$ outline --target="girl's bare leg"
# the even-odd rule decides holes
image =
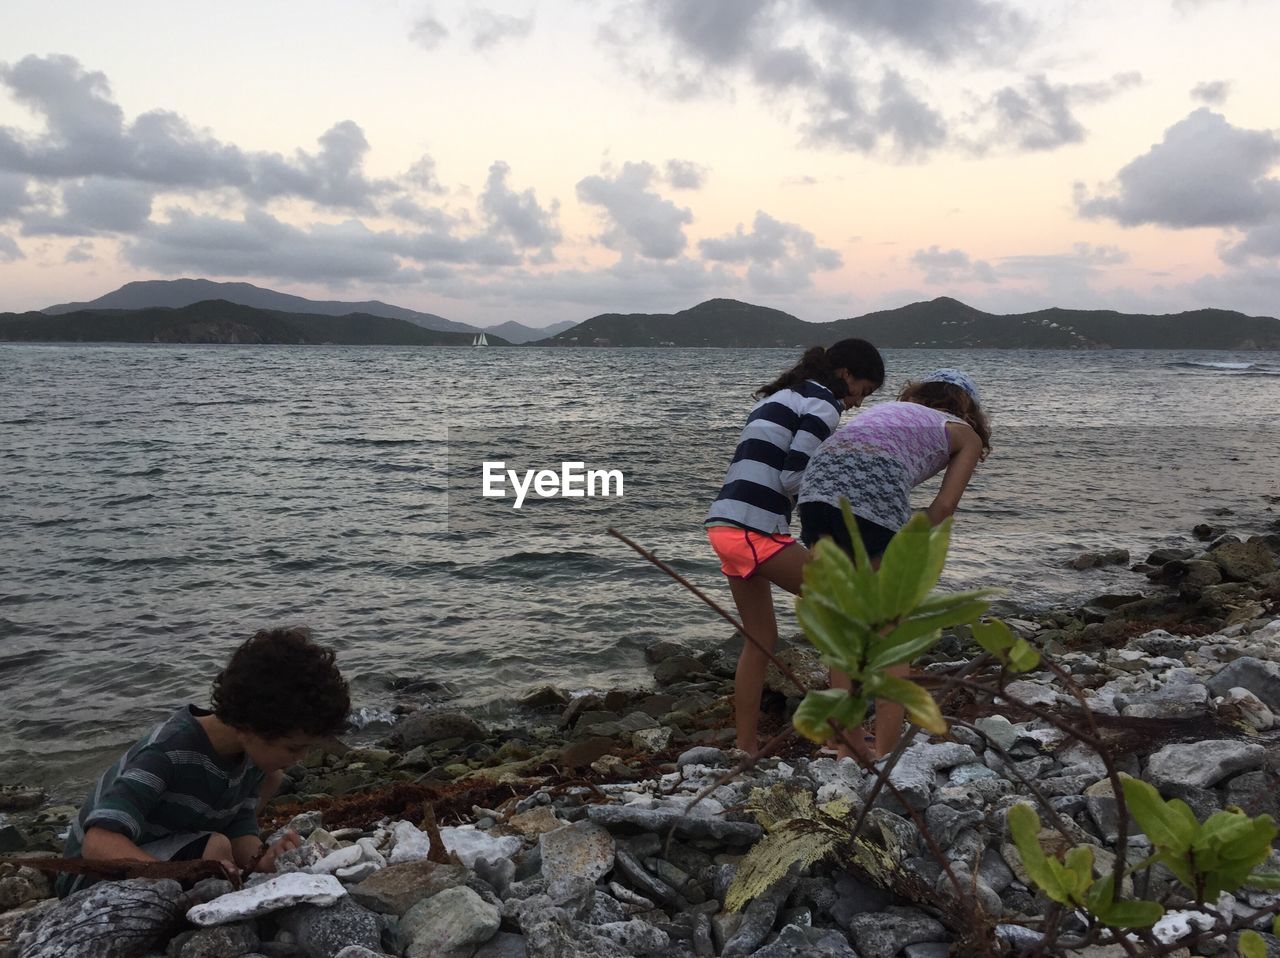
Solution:
[[[756,575],[749,579],[729,578],[731,591],[744,628],[772,652],[778,640],[777,622],[772,597],[772,585],[776,584],[794,594],[800,590],[803,566],[809,555],[804,547],[798,544],[786,548],[760,565]],[[766,654],[750,642],[745,642],[735,674],[734,708],[737,747],[754,755],[757,749],[760,702],[768,661]]]

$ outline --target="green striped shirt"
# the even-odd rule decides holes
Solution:
[[[71,824],[63,855],[79,858],[86,831],[93,826],[122,834],[140,846],[174,835],[217,831],[231,838],[259,834],[256,812],[265,775],[244,755],[232,762],[218,756],[197,718],[211,713],[191,705],[179,709],[134,745],[101,776]],[[61,875],[58,881],[58,894],[64,896],[93,882],[86,876]]]

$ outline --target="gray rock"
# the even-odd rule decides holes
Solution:
[[[253,922],[247,922],[197,930],[187,939],[177,953],[177,958],[239,958],[254,951],[260,945]]]
[[[908,804],[915,808],[924,808],[930,800],[937,772],[977,761],[977,757],[972,747],[948,742],[939,744],[919,743],[907,748],[890,774],[889,780],[903,795]],[[888,794],[887,788],[882,794]]]
[[[386,958],[385,953],[368,948],[361,945],[348,945],[336,954],[333,958]]]
[[[347,890],[350,896],[361,905],[376,912],[401,916],[417,903],[446,889],[466,884],[468,877],[467,868],[458,865],[439,864],[423,860],[387,866]]]
[[[1206,787],[1214,785],[1229,774],[1260,768],[1265,760],[1266,751],[1263,746],[1231,740],[1207,740],[1193,743],[1167,745],[1149,757],[1147,767],[1147,777],[1157,789],[1177,783]]]
[[[835,880],[834,887],[837,897],[830,909],[831,918],[843,928],[848,928],[853,918],[859,914],[882,911],[893,899],[890,893],[879,887],[862,880],[849,873],[844,873]]]
[[[1220,569],[1223,577],[1229,581],[1244,582],[1276,570],[1276,561],[1270,549],[1261,541],[1227,543],[1212,549],[1207,555]]]
[[[798,867],[794,865],[787,875],[749,903],[743,911],[737,929],[727,938],[721,956],[737,956],[750,955],[758,949],[772,930],[781,908],[794,889],[798,880]]]
[[[633,955],[644,955],[666,950],[672,943],[668,934],[648,923],[637,918],[626,921],[612,922],[601,925],[594,929],[595,934],[617,944]]]
[[[1204,821],[1217,812],[1223,810],[1223,803],[1220,793],[1212,789],[1207,789],[1183,783],[1169,783],[1158,790],[1166,800],[1176,798],[1185,802],[1200,821]]]
[[[132,879],[118,882],[102,882],[63,900],[43,914],[38,924],[14,940],[23,958],[138,958],[160,948],[181,925],[184,905],[181,886],[175,881],[163,880]]]
[[[1225,666],[1206,683],[1210,691],[1216,696],[1223,696],[1232,688],[1239,687],[1250,691],[1274,712],[1280,710],[1280,664],[1246,656],[1237,659]]]
[[[626,921],[627,915],[625,906],[615,898],[600,890],[596,890],[593,895],[591,912],[588,921],[593,925],[601,925],[612,922]]]
[[[774,941],[755,952],[753,958],[859,958],[842,934],[832,929],[806,928],[790,924],[781,930]]]
[[[701,765],[711,767],[729,767],[729,761],[725,752],[721,749],[710,746],[696,746],[685,751],[677,758],[676,763],[678,770],[690,765]]]
[[[474,953],[473,958],[527,958],[528,953],[524,937],[521,935],[500,931]]]
[[[301,905],[277,915],[278,926],[293,935],[300,950],[309,958],[335,958],[338,952],[350,945],[359,945],[374,951],[380,951],[382,923],[375,915],[348,897],[344,897],[331,907]]]
[[[550,882],[570,876],[583,876],[594,881],[607,875],[614,867],[615,851],[614,839],[607,829],[591,821],[580,821],[539,836],[542,860],[542,874]]]
[[[423,710],[404,717],[392,730],[392,737],[406,750],[434,742],[457,738],[467,742],[482,741],[486,736],[485,729],[474,719],[462,713]]]
[[[1148,573],[1148,578],[1157,583],[1175,587],[1186,593],[1197,593],[1206,588],[1222,581],[1222,572],[1214,562],[1201,559],[1188,559],[1186,560],[1173,560]]]
[[[646,809],[633,806],[615,805],[591,805],[587,809],[590,820],[611,829],[622,828],[634,828],[664,834],[673,829],[677,837],[695,839],[714,839],[733,844],[751,844],[763,836],[763,830],[754,823],[727,821],[720,817],[691,815],[677,809]]]
[[[12,824],[2,824],[0,828],[0,855],[24,850],[28,841],[22,831]]]
[[[1277,791],[1277,781],[1275,776],[1265,771],[1255,771],[1236,776],[1226,786],[1226,800],[1228,804],[1236,805],[1252,816],[1268,814],[1275,818],[1280,816],[1280,795]]]
[[[984,818],[982,811],[976,808],[960,810],[941,804],[934,804],[927,808],[925,814],[926,825],[933,836],[943,847],[949,846],[963,829],[981,823]]]
[[[617,848],[615,858],[617,869],[624,878],[644,896],[676,907],[685,908],[688,904],[679,893],[668,884],[650,873],[630,852],[623,848]]]
[[[405,958],[434,958],[442,953],[469,946],[474,947],[486,942],[498,931],[501,912],[468,887],[458,887],[445,890],[411,908],[401,919],[400,932],[403,941],[407,943]]]
[[[904,951],[905,958],[949,958],[950,952],[950,945],[945,942],[931,942],[907,945]]]
[[[1019,730],[1009,719],[1001,715],[993,715],[977,719],[974,724],[977,729],[1002,749],[1007,750],[1012,748],[1018,736]]]
[[[914,908],[891,908],[883,912],[855,915],[850,922],[850,934],[862,958],[891,958],[908,945],[924,942],[934,942],[945,939],[945,929],[940,923]]]

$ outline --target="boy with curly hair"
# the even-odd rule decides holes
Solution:
[[[262,847],[256,816],[281,785],[284,769],[343,730],[350,704],[347,684],[337,669],[333,650],[314,644],[307,628],[261,630],[239,647],[213,683],[211,711],[190,705],[180,708],[136,743],[101,776],[70,828],[64,855],[92,860],[178,861],[203,859],[219,861],[232,869],[247,869]],[[257,861],[257,871],[274,872],[276,856],[301,842],[292,831],[271,845]],[[90,885],[95,878],[65,874],[59,877],[56,890],[61,898]]]

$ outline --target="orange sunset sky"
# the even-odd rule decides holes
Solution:
[[[1259,0],[1139,0],[1130,3],[991,0],[547,0],[482,4],[377,0],[192,4],[7,0],[0,9],[0,312],[93,298],[131,280],[191,276],[246,281],[319,299],[378,299],[473,323],[578,321],[600,312],[673,311],[717,295],[749,300],[819,322],[946,294],[996,312],[1055,306],[1165,312],[1210,305],[1280,316],[1280,124],[1274,44],[1280,33],[1280,5]]]

